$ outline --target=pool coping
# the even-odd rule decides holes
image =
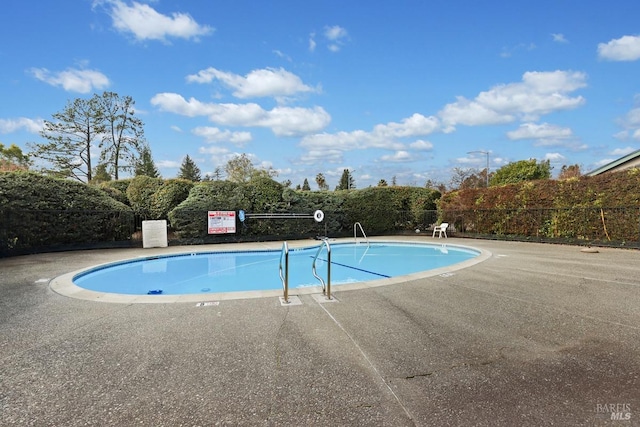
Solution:
[[[122,304],[185,303],[276,297],[283,296],[283,289],[275,290],[238,291],[231,292],[172,295],[138,295],[98,292],[79,287],[72,281],[75,276],[93,269],[118,263],[156,256],[166,256],[197,253],[211,252],[210,245],[205,246],[173,247],[166,248],[160,253],[141,248],[140,252],[145,251],[145,255],[132,256],[92,266],[67,273],[52,279],[49,283],[50,289],[61,295],[72,298],[91,301]],[[429,237],[421,240],[401,238],[368,238],[371,243],[396,243],[435,244],[479,252],[478,256],[452,265],[396,277],[379,279],[370,281],[336,285],[332,288],[332,293],[387,286],[451,273],[477,264],[490,258],[492,253],[484,249],[449,242]],[[282,247],[283,241],[278,242],[259,242],[215,245],[215,252],[229,252],[241,250],[276,250]],[[322,293],[322,287],[316,286],[289,289],[289,297]],[[316,241],[302,240],[287,242],[291,249],[317,247],[320,243]],[[329,239],[329,243],[353,243],[354,239],[350,238]],[[360,244],[364,239],[359,239]]]

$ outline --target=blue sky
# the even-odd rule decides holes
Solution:
[[[28,152],[27,143],[39,141],[42,124],[72,100],[108,90],[135,99],[137,116],[145,123],[145,135],[163,178],[174,178],[185,155],[192,157],[204,173],[211,172],[237,154],[248,153],[256,166],[273,167],[278,173],[277,181],[291,180],[294,187],[306,178],[315,190],[315,176],[322,172],[333,189],[345,168],[352,170],[358,189],[395,177],[398,184],[422,186],[428,180],[448,183],[454,168],[484,168],[487,156],[473,151],[488,152],[491,171],[513,161],[528,159],[550,160],[556,174],[562,165],[579,164],[584,173],[640,148],[640,3],[636,0],[589,1],[444,1],[402,0],[370,2],[320,1],[250,1],[10,0],[4,3],[0,24],[0,143],[18,145]]]

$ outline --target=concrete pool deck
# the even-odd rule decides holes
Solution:
[[[301,304],[282,306],[277,296],[242,299],[222,299],[158,304],[108,303],[66,297],[50,289],[51,279],[98,264],[160,252],[214,250],[211,246],[158,249],[116,249],[42,254],[0,259],[0,425],[113,426],[306,425],[455,426],[625,425],[640,425],[640,251],[600,248],[598,253],[586,253],[573,246],[412,236],[403,239],[471,246],[491,253],[486,260],[463,269],[409,280],[393,285],[351,289],[333,287],[336,303],[321,303],[311,294],[298,294]]]

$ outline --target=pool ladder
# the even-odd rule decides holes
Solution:
[[[320,281],[323,292],[329,301],[331,298],[331,249],[327,238],[323,240],[315,255],[312,265],[312,274]],[[286,240],[283,244],[280,257],[279,268],[279,273],[283,286],[284,297],[283,299],[284,303],[289,304],[289,249]],[[327,280],[326,281],[317,274],[316,263],[320,254],[325,246],[327,253]]]
[[[354,228],[354,237],[355,243],[358,243],[357,234],[357,232],[358,228],[359,228],[369,248],[370,244],[368,237],[366,235],[360,222],[356,222],[354,225],[353,230]]]
[[[284,298],[284,303],[288,304],[289,302],[288,294],[289,280],[289,261],[288,263],[289,255],[289,251],[287,242],[285,241],[283,244],[280,257],[279,270],[279,275],[281,279],[283,284]],[[283,267],[283,258],[284,260],[284,269]],[[283,275],[283,270],[285,271]]]
[[[324,294],[328,300],[331,300],[331,248],[328,239],[324,238],[322,242],[315,255],[312,265],[312,272],[315,277],[320,281],[322,288]],[[316,267],[316,263],[319,256],[322,251],[326,246],[327,257],[326,261],[327,265],[327,278],[326,282],[317,274]]]

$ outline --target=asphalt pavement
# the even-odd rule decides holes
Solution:
[[[546,426],[640,425],[640,251],[606,248],[587,253],[575,246],[462,239],[436,239],[422,235],[403,239],[471,246],[484,250],[484,261],[466,267],[377,286],[333,287],[334,301],[326,302],[315,292],[290,291],[299,303],[284,305],[275,294],[165,301],[158,303],[81,299],[58,292],[52,284],[71,272],[110,261],[155,253],[203,250],[211,247],[99,250],[40,254],[0,259],[0,425],[67,426],[233,426]]]

